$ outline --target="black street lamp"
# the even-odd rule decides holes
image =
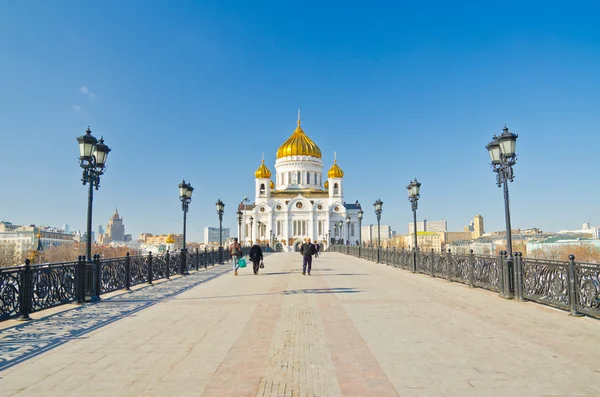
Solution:
[[[377,218],[378,228],[378,234],[377,255],[377,263],[381,262],[380,261],[380,246],[381,248],[380,241],[380,224],[382,209],[383,202],[379,199],[378,198],[374,204],[375,212]]]
[[[328,248],[331,244],[331,231],[329,228],[327,235],[327,242]]]
[[[516,163],[517,158],[516,151],[516,141],[519,135],[509,132],[508,128],[505,126],[502,134],[498,137],[495,135],[490,143],[486,147],[489,153],[492,163],[492,169],[497,175],[497,187],[503,186],[504,193],[505,215],[507,243],[507,252],[508,256],[506,262],[507,266],[503,270],[504,287],[503,290],[505,298],[512,298],[514,294],[513,258],[511,228],[508,181],[512,182],[514,180],[513,167]]]
[[[223,265],[223,255],[222,234],[222,223],[224,211],[225,204],[219,199],[216,203],[216,208],[219,218],[219,263]]]
[[[412,181],[411,181],[407,187],[409,198],[410,203],[411,201],[411,206],[413,213],[414,228],[413,263],[413,272],[416,272],[417,258],[418,241],[417,234],[417,218],[416,211],[418,207],[418,201],[420,197],[420,188],[421,184],[416,178]]]
[[[343,242],[343,220],[339,220],[338,224],[339,236],[339,242],[342,246]]]
[[[100,267],[93,265],[91,252],[92,242],[92,217],[93,189],[98,190],[100,179],[106,168],[106,162],[108,154],[111,150],[104,142],[103,137],[99,141],[92,135],[89,126],[85,134],[77,138],[80,154],[79,159],[80,167],[83,169],[82,178],[83,185],[89,184],[88,196],[86,248],[86,253],[87,263],[92,268],[93,280],[91,290],[91,300],[99,300],[100,290]]]
[[[274,234],[272,230],[270,230],[270,246],[272,249],[273,245],[273,240]]]
[[[361,210],[363,209],[359,207],[358,217],[359,227],[359,246],[362,245],[362,221],[364,214],[365,213]]]
[[[238,240],[240,240],[241,240],[241,229],[243,214],[241,210],[238,210],[236,214],[237,215],[238,225]],[[240,245],[242,242],[240,241]]]
[[[177,186],[179,187],[180,201],[182,202],[183,220],[183,245],[181,251],[181,258],[180,273],[181,275],[188,274],[187,267],[187,261],[186,238],[186,226],[187,214],[191,200],[192,195],[194,188],[184,180]]]
[[[250,246],[254,245],[253,244],[253,225],[254,217],[252,216],[249,217],[250,223]]]
[[[350,243],[350,239],[349,241],[350,235],[350,227],[351,219],[350,215],[348,215],[346,216],[347,232],[347,237],[346,241],[348,246]]]

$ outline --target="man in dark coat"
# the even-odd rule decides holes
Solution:
[[[303,269],[302,274],[305,275],[307,271],[309,276],[311,271],[312,265],[312,255],[314,255],[316,251],[315,246],[311,243],[311,239],[307,239],[305,243],[301,246],[300,251],[303,256]]]
[[[261,249],[259,245],[256,244],[251,247],[249,255],[250,260],[252,261],[253,265],[254,274],[257,275],[258,273],[260,263],[263,258],[263,254]]]

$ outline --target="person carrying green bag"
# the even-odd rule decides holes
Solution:
[[[241,245],[239,243],[237,238],[234,238],[234,241],[230,248],[230,252],[232,256],[233,261],[233,265],[234,275],[237,276],[238,274],[238,270],[241,266],[242,267],[246,267],[245,260],[241,257],[243,256],[242,249]],[[243,265],[239,262],[243,262]]]

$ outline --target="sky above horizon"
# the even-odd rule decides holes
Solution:
[[[0,219],[18,224],[69,225],[72,231],[86,229],[87,188],[82,186],[76,139],[88,126],[111,147],[107,170],[94,197],[94,229],[107,223],[117,205],[128,233],[181,233],[182,217],[177,185],[184,177],[195,189],[188,217],[188,241],[202,241],[204,226],[219,226],[214,202],[220,197],[226,205],[224,223],[236,235],[236,206],[244,196],[254,197],[254,175],[264,151],[266,165],[274,172],[275,152],[295,129],[297,109],[301,109],[303,130],[322,150],[325,172],[332,164],[334,151],[344,174],[345,201],[361,203],[365,212],[364,226],[376,222],[372,204],[378,197],[384,202],[382,223],[403,234],[413,218],[405,187],[415,176],[422,183],[418,219],[446,220],[450,231],[461,231],[478,213],[484,217],[485,231],[504,230],[503,191],[496,186],[485,145],[507,125],[518,137],[514,184],[510,183],[512,228],[579,229],[584,221],[600,227],[600,184],[596,181],[600,118],[600,38],[598,2],[441,2],[320,2],[162,1],[122,1],[80,2],[58,1],[0,2],[0,187]]]

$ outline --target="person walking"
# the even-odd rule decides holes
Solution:
[[[259,274],[258,273],[260,263],[263,259],[263,255],[261,247],[256,244],[252,246],[250,250],[249,257],[253,264],[253,270],[255,275]]]
[[[318,258],[320,254],[320,244],[318,243],[313,245],[315,246],[315,258]]]
[[[305,243],[301,246],[300,251],[303,256],[303,266],[302,275],[304,275],[308,272],[309,277],[311,273],[312,263],[312,255],[314,255],[316,251],[314,246],[311,242],[310,238],[305,241]]]
[[[239,243],[237,238],[234,238],[234,240],[230,248],[230,253],[232,257],[233,261],[233,265],[234,275],[237,276],[238,274],[239,265],[239,261],[242,257],[242,248],[240,244]]]

